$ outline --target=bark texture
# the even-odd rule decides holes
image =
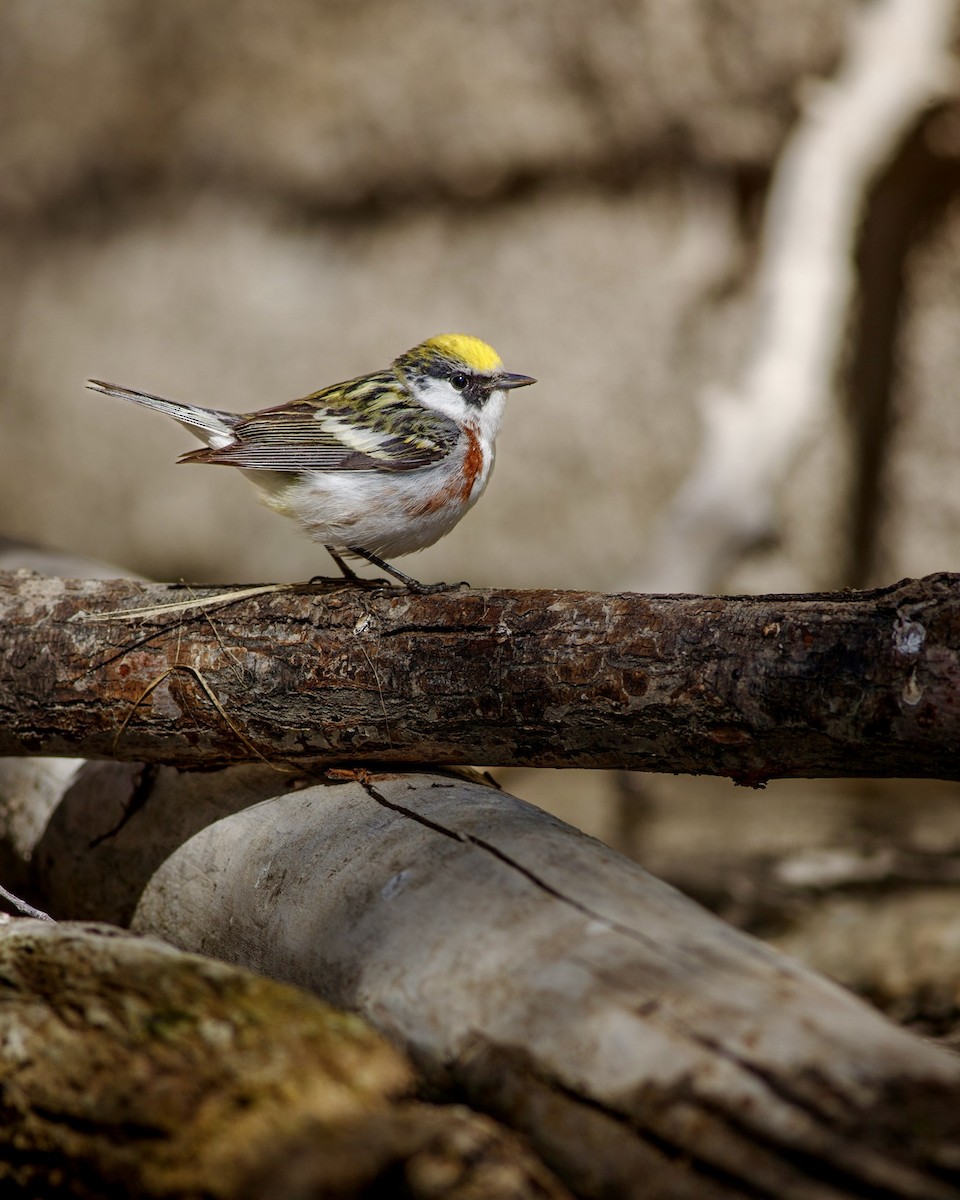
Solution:
[[[48,824],[33,857],[48,908],[129,920],[135,928],[309,988],[335,1004],[359,1011],[410,1052],[432,1086],[463,1097],[525,1133],[565,1183],[581,1196],[827,1200],[864,1195],[939,1200],[960,1198],[960,1060],[898,1029],[850,994],[725,924],[627,860],[549,816],[494,789],[439,774],[370,775],[278,795],[226,816],[224,803],[197,807],[200,789],[224,790],[238,768],[200,775],[89,763]],[[125,782],[126,818],[104,810],[103,793]],[[242,777],[236,803],[246,806],[270,773]]]
[[[0,754],[102,757],[207,767],[236,762],[328,764],[360,759],[394,763],[467,763],[605,767],[720,774],[751,784],[786,775],[960,776],[960,576],[941,574],[868,592],[742,597],[455,590],[432,596],[331,585],[252,588],[225,600],[223,591],[117,581],[67,581],[17,573],[0,577]]]
[[[204,1197],[208,1200],[243,1200],[270,1195],[275,1200],[396,1194],[423,1200],[545,1199],[567,1194],[512,1136],[476,1114],[402,1102],[414,1083],[408,1063],[358,1017],[334,1011],[311,996],[239,970],[103,927],[54,926],[26,920],[0,923],[0,965],[3,1003],[0,1008],[0,1188],[5,1197]]]

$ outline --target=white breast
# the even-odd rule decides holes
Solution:
[[[440,464],[422,470],[398,473],[367,471],[313,471],[294,475],[277,472],[245,471],[245,475],[261,488],[263,501],[274,510],[297,520],[308,534],[317,541],[340,550],[357,545],[389,559],[428,547],[447,534],[476,502],[486,487],[494,460],[493,445],[478,435]],[[475,450],[469,480],[465,471],[472,441]]]

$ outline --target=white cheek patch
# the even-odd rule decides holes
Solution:
[[[477,411],[468,405],[461,394],[446,380],[428,379],[423,382],[420,398],[427,407],[462,424],[471,412]]]

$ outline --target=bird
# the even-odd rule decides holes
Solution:
[[[424,585],[386,561],[430,546],[453,529],[485,491],[494,462],[496,437],[502,424],[507,393],[537,382],[532,376],[507,372],[493,347],[471,335],[455,333],[433,336],[396,358],[391,367],[337,383],[290,402],[243,414],[184,403],[99,380],[87,380],[86,387],[167,414],[206,444],[181,455],[178,462],[234,466],[259,487],[262,501],[272,510],[297,521],[307,534],[324,545],[346,580],[361,582],[345,558],[365,559],[416,593],[442,589],[446,584]]]

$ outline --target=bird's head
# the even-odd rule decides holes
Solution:
[[[507,391],[537,382],[533,377],[506,372],[499,356],[491,346],[472,336],[464,334],[444,334],[429,339],[400,356],[394,364],[413,395],[423,404],[462,424],[466,423],[478,428],[492,439],[499,428]]]

